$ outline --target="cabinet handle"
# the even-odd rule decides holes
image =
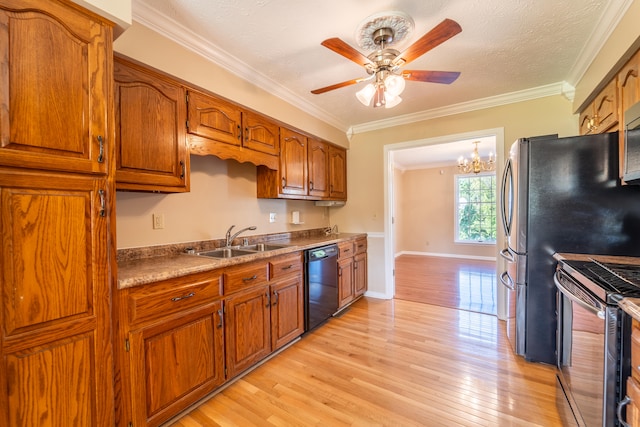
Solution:
[[[621,426],[626,427],[630,427],[630,425],[623,420],[622,417],[622,411],[623,407],[632,402],[628,395],[623,400],[618,403],[617,410],[617,418],[621,425]]]
[[[247,141],[249,140],[248,135],[248,127],[245,127],[245,131],[244,140]]]
[[[253,275],[252,277],[243,278],[242,281],[245,282],[251,281],[256,279],[257,277],[257,275]]]
[[[106,213],[105,190],[100,189],[98,192],[100,200],[100,209],[99,214],[101,217],[105,217]]]
[[[354,270],[357,269],[358,269],[358,263],[356,260],[354,263]]]
[[[190,298],[194,296],[195,296],[195,292],[191,292],[188,294],[183,296],[175,297],[171,298],[171,301],[176,302],[180,301],[184,299]]]
[[[344,249],[344,251],[345,253],[350,252],[350,249]]]
[[[242,139],[242,129],[240,125],[237,125],[237,138],[240,142]]]
[[[283,188],[286,187],[286,177],[283,176],[282,179],[282,186]]]
[[[339,267],[338,270],[338,276],[342,276],[342,267]]]
[[[97,138],[99,143],[99,153],[97,159],[98,162],[101,163],[104,161],[104,140],[102,136],[100,134]]]
[[[273,292],[273,293],[275,297],[275,303],[274,301],[273,306],[277,305],[278,304],[279,296],[278,292],[276,291]]]
[[[181,173],[180,178],[183,179],[185,178],[186,172],[186,168],[185,163],[184,161],[180,161]]]
[[[290,265],[283,267],[282,266],[282,270],[287,270],[292,268],[293,266],[293,264],[290,264]]]
[[[310,190],[313,190],[313,183],[314,182],[310,181],[309,180]]]
[[[265,294],[267,301],[265,307],[270,307],[271,303],[271,299],[270,294],[267,289],[267,292],[266,290]]]
[[[219,318],[219,322],[217,326],[217,328],[222,328],[223,326],[223,311],[224,310],[220,309],[217,311]]]

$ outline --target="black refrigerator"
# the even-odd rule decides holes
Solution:
[[[563,138],[548,136],[520,139],[513,143],[506,163],[501,186],[501,214],[507,242],[501,254],[507,261],[507,269],[500,276],[500,281],[508,290],[507,334],[515,352],[529,361],[556,365],[556,290],[553,280],[556,263],[552,256],[556,252],[640,256],[640,186],[620,185],[618,169],[618,132]]]

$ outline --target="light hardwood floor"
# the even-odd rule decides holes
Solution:
[[[561,425],[555,405],[555,375],[551,366],[528,363],[513,354],[506,339],[503,323],[491,315],[402,300],[378,300],[365,297],[359,300],[342,316],[329,321],[173,423],[174,427],[223,426],[539,426],[548,427]]]
[[[496,314],[496,265],[495,261],[412,255],[401,255],[395,259],[395,298],[490,314]]]

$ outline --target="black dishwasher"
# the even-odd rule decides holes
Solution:
[[[309,331],[314,329],[336,313],[338,306],[338,286],[337,263],[338,250],[337,245],[334,244],[305,251],[305,290],[304,294],[305,304],[305,331]]]

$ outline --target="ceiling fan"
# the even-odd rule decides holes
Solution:
[[[400,70],[404,66],[462,31],[458,23],[450,19],[444,20],[402,52],[388,47],[399,39],[397,35],[402,31],[401,37],[407,34],[405,21],[399,31],[392,25],[387,25],[389,21],[376,19],[368,23],[369,28],[366,34],[371,39],[361,44],[378,48],[366,56],[339,38],[332,38],[322,41],[322,45],[344,57],[364,67],[369,76],[350,80],[313,90],[312,94],[320,94],[330,91],[362,82],[371,80],[372,81],[355,95],[364,104],[369,106],[373,99],[373,107],[383,106],[390,108],[401,102],[400,94],[405,87],[405,80],[434,83],[449,84],[455,81],[461,72],[443,71],[411,70]]]

